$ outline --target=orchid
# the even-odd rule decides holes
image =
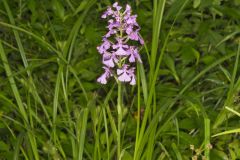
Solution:
[[[103,20],[109,18],[108,23],[108,27],[107,25],[108,30],[107,34],[103,36],[102,44],[97,47],[98,52],[102,55],[102,62],[105,66],[102,68],[106,71],[96,80],[102,84],[106,84],[109,78],[113,76],[119,82],[126,82],[132,85],[136,84],[135,72],[135,68],[134,66],[135,62],[143,63],[139,54],[138,47],[136,46],[129,45],[129,42],[134,41],[138,41],[141,45],[145,44],[139,33],[140,28],[137,22],[137,15],[131,15],[132,11],[130,5],[126,5],[125,11],[116,1],[111,8],[110,5],[102,16]]]
[[[100,54],[102,54],[107,50],[111,47],[109,46],[111,46],[109,41],[105,38],[103,40],[103,44],[97,47],[98,50]]]
[[[110,69],[107,67],[103,67],[105,71],[97,80],[99,83],[106,84],[107,83],[107,79],[112,76]]]
[[[139,56],[138,51],[136,47],[132,46],[131,45],[128,51],[129,55],[130,55],[129,59],[129,63],[130,61],[131,63],[136,61],[136,60],[141,63],[142,63],[142,61],[140,55]]]
[[[115,53],[104,53],[103,56],[103,64],[104,64],[109,67],[114,67],[115,65],[116,62],[117,64],[118,60]]]
[[[122,82],[130,82],[131,85],[135,85],[136,83],[134,72],[134,68],[133,67],[129,69],[127,68],[130,66],[125,64],[121,69],[117,69],[118,80]]]

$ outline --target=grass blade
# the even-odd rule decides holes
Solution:
[[[176,144],[175,143],[171,143],[173,144],[171,145],[173,150],[175,153],[177,160],[182,160],[182,157],[178,148]]]
[[[163,14],[165,6],[165,4],[166,0],[163,0],[159,1],[155,0],[154,2],[153,25],[153,33],[152,42],[151,53],[150,71],[150,85],[152,80],[155,69],[156,60],[158,47],[160,31],[161,27],[162,20],[163,18]]]
[[[14,79],[12,75],[12,72],[10,68],[9,63],[8,61],[1,42],[0,40],[0,54],[4,67],[6,73],[10,84],[14,95],[18,105],[20,113],[21,114],[23,119],[27,124],[28,120],[27,114],[25,109],[21,98],[17,87]]]
[[[229,111],[235,114],[240,117],[240,113],[232,109],[227,106],[225,108]]]
[[[210,132],[211,128],[210,127],[210,119],[206,118],[204,118],[204,136],[205,134],[204,144],[205,148],[204,153],[206,160],[209,160],[210,159],[209,155],[210,157],[210,148],[208,147],[211,143],[210,142],[210,136],[211,138]]]
[[[169,31],[166,39],[163,45],[160,56],[159,57],[158,62],[152,78],[150,78],[151,80],[149,95],[148,96],[146,108],[143,119],[140,131],[140,133],[138,141],[139,141],[138,145],[141,143],[145,130],[147,122],[147,119],[151,110],[152,97],[153,99],[155,92],[155,85],[158,75],[160,67],[166,47],[170,34],[170,33],[173,28],[173,24],[174,26],[175,22],[179,15],[182,11],[186,4],[187,4],[188,0],[186,0],[178,12],[171,27],[170,31]],[[150,71],[150,75],[151,77],[151,73]],[[140,154],[142,153],[137,153]],[[139,147],[141,146],[137,146]]]
[[[229,134],[240,133],[240,128],[236,129],[225,131],[214,135],[211,137],[216,137]]]
[[[13,156],[14,154],[13,158],[14,160],[18,160],[19,158],[19,152],[21,144],[23,139],[23,135],[25,134],[21,133],[17,138],[16,142],[14,146],[15,146],[14,151],[14,152]]]
[[[79,119],[81,119],[81,123],[80,123],[81,125],[79,129],[80,129],[80,134],[78,148],[78,160],[82,160],[83,158],[83,152],[85,139],[87,124],[88,115],[89,111],[86,107],[85,109],[83,109],[82,113],[82,117]]]
[[[55,144],[56,142],[56,122],[57,114],[59,98],[58,99],[59,95],[61,80],[61,76],[63,69],[61,65],[59,68],[56,82],[55,89],[54,97],[53,102],[53,139]]]
[[[236,60],[234,66],[233,72],[231,77],[231,81],[229,87],[228,95],[226,100],[224,106],[231,106],[233,101],[234,94],[235,82],[237,71],[239,64],[240,48],[240,44],[239,42],[238,49],[237,53],[235,53],[236,57]],[[213,125],[213,129],[215,129],[224,122],[224,121],[226,117],[226,110],[223,109],[218,115]]]

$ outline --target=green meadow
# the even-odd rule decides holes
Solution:
[[[98,52],[97,48],[102,42],[102,38],[107,31],[107,20],[100,17],[111,6],[117,1],[109,0],[0,0],[0,160],[7,160],[240,160],[240,56],[240,0],[118,0],[119,5],[125,9],[126,3],[132,7],[132,14],[137,14],[137,22],[141,28],[139,32],[144,41],[144,45],[138,45],[142,63],[136,62],[135,67],[136,85],[131,85],[110,77],[107,84],[101,84],[96,81],[103,72],[102,56]]]

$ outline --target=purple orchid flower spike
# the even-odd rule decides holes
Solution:
[[[105,72],[96,80],[102,84],[106,84],[108,79],[113,76],[119,82],[127,82],[131,85],[135,85],[136,81],[134,64],[137,62],[142,63],[142,61],[138,52],[138,46],[130,46],[131,41],[137,41],[143,46],[144,42],[139,33],[140,28],[137,22],[137,15],[132,15],[132,10],[130,5],[126,5],[125,11],[121,9],[123,8],[116,1],[111,8],[109,6],[102,16],[103,20],[108,18],[108,24],[107,28],[108,30],[107,34],[103,36],[102,44],[97,47],[98,52],[102,55],[102,63],[104,64],[104,68]]]

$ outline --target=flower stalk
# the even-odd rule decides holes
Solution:
[[[136,85],[135,66],[136,62],[143,63],[138,52],[138,47],[135,45],[137,41],[142,45],[145,43],[139,34],[140,27],[136,21],[137,15],[131,15],[132,10],[130,6],[126,4],[126,8],[123,12],[121,7],[116,1],[111,8],[110,5],[106,12],[102,16],[103,19],[109,18],[108,23],[108,33],[103,36],[102,43],[101,45],[97,47],[98,52],[102,55],[102,63],[104,64],[103,69],[106,71],[96,80],[102,84],[107,84],[107,82],[110,77],[114,77],[118,85],[118,95],[117,104],[118,120],[117,124],[118,128],[117,139],[117,156],[118,160],[122,159],[121,158],[121,130],[123,115],[122,111],[123,107],[122,98],[123,98],[122,93],[122,83],[128,83],[131,85]]]
[[[107,84],[107,82],[110,77],[114,77],[118,81],[128,83],[131,85],[136,85],[135,66],[136,62],[142,63],[140,56],[138,52],[138,48],[135,43],[138,42],[143,46],[144,42],[140,35],[139,36],[140,27],[136,21],[137,15],[131,15],[132,10],[130,6],[126,4],[126,8],[123,12],[121,7],[116,1],[111,8],[110,5],[106,12],[102,16],[103,19],[109,18],[108,23],[108,27],[107,25],[108,30],[107,34],[103,36],[102,43],[101,45],[97,47],[98,52],[102,55],[102,63],[104,64],[103,69],[106,71],[96,80],[102,84]]]
[[[117,143],[117,154],[118,160],[122,159],[121,158],[121,133],[122,117],[123,117],[122,114],[122,86],[121,82],[118,82],[118,101],[117,105],[118,117],[118,128]]]

